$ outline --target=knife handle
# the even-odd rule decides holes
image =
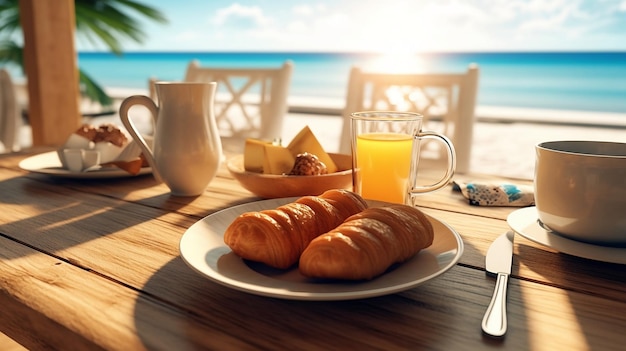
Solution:
[[[482,328],[485,333],[494,336],[502,336],[506,333],[507,327],[506,304],[506,294],[509,274],[503,273],[498,273],[495,289],[490,303],[482,322]]]

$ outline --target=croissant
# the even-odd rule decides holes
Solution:
[[[350,217],[343,223],[336,228],[314,239],[304,251],[299,260],[299,272],[307,277],[331,279],[360,280],[371,279],[385,272],[391,265],[405,261],[421,250],[430,246],[433,241],[434,233],[432,225],[425,215],[418,209],[411,206],[401,205],[393,205],[386,207],[369,208]]]
[[[285,269],[297,263],[302,252],[314,238],[335,228],[347,218],[367,208],[367,204],[362,197],[350,191],[336,189],[327,191],[319,196],[304,196],[291,203],[273,209],[241,214],[226,228],[224,235],[224,241],[236,255],[248,260],[260,262],[275,268]]]

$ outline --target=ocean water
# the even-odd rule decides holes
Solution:
[[[344,99],[351,65],[357,65],[380,70],[438,72],[463,72],[471,62],[478,64],[480,68],[478,105],[568,110],[598,111],[626,113],[626,52],[502,53],[457,53],[412,55],[408,57],[397,55],[328,53],[275,53],[147,52],[131,52],[118,56],[108,53],[81,52],[78,57],[80,67],[103,86],[127,88],[147,88],[148,78],[153,77],[163,80],[182,80],[189,61],[197,60],[203,65],[210,65],[230,67],[278,67],[287,59],[294,61],[294,72],[289,93],[294,96],[336,99],[340,101]]]

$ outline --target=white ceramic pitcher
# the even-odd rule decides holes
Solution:
[[[216,83],[156,82],[156,90],[159,103],[158,107],[151,98],[141,95],[131,96],[124,100],[120,107],[120,119],[133,138],[140,146],[157,180],[163,181],[170,189],[173,195],[182,196],[196,196],[201,194],[216,175],[222,156],[222,145],[214,113],[214,102]],[[129,109],[134,105],[142,105],[149,109],[156,123],[152,150],[147,144],[128,115]]]

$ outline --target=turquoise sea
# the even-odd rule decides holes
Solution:
[[[79,66],[103,86],[129,88],[146,88],[148,79],[153,76],[163,80],[181,80],[190,60],[199,60],[202,65],[214,65],[234,67],[256,66],[277,67],[288,59],[293,61],[295,67],[290,94],[295,96],[344,99],[350,67],[355,64],[380,69],[388,69],[436,72],[463,72],[471,62],[480,66],[478,105],[570,110],[600,111],[626,113],[626,52],[565,52],[549,53],[541,52],[507,53],[459,53],[382,56],[377,54],[315,53],[281,53],[238,52],[234,53],[210,52],[129,52],[119,56],[108,53],[80,52],[79,57]]]

